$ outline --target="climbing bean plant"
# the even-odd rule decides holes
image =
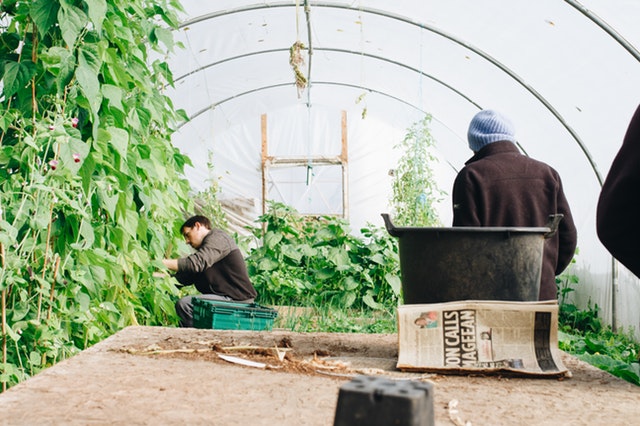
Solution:
[[[171,72],[162,58],[175,48],[172,32],[178,25],[179,3],[167,0],[3,0],[0,4],[0,238],[1,345],[0,383],[4,389],[131,324],[166,324],[176,320],[171,298],[177,292],[170,280],[155,279],[151,276],[168,247],[180,248],[177,229],[183,211],[192,209],[183,168],[190,161],[170,144],[171,129],[185,116],[174,108],[162,89],[173,83]]]

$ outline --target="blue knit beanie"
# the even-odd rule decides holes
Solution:
[[[474,116],[469,126],[468,133],[468,140],[469,146],[472,151],[477,152],[485,146],[494,142],[501,141],[509,141],[515,143],[515,129],[512,123],[508,118],[497,112],[492,110],[482,110]]]

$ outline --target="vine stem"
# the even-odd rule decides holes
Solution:
[[[32,98],[32,111],[34,131],[35,133],[36,124],[37,110],[38,110],[37,106],[36,87],[36,81],[35,77],[31,80]],[[37,30],[35,22],[32,22],[33,27],[32,40],[33,45],[32,54],[32,61],[34,64],[37,63],[37,44],[38,46]]]
[[[7,364],[6,328],[6,288],[1,291],[1,309],[2,331],[2,358],[3,366]],[[4,270],[5,264],[5,258],[4,245],[0,242],[0,264]],[[6,381],[2,381],[2,392],[6,391],[7,386]]]
[[[51,234],[52,222],[51,217],[53,213],[54,203],[52,202],[50,207],[49,222],[47,229],[47,234],[45,244],[44,262],[43,266],[42,275],[42,281],[40,285],[40,291],[38,296],[37,313],[37,321],[39,321],[41,316],[41,309],[43,296],[42,295],[44,283],[44,280],[48,264],[49,243]]]
[[[60,256],[56,254],[56,258],[51,286],[51,288],[49,300],[49,305],[46,319],[49,320],[51,316],[52,312],[53,303],[54,297],[55,281],[56,283],[58,268],[59,270],[60,260],[61,260]]]
[[[45,276],[48,264],[48,258],[50,241],[51,237],[52,221],[53,212],[55,201],[55,195],[54,197],[54,201],[51,202],[49,216],[49,222],[47,228],[47,233],[45,243],[45,247],[44,260],[42,272],[42,281],[40,285],[40,291],[38,296],[37,317],[38,322],[41,316],[41,308],[43,296],[42,294]],[[55,154],[54,158],[57,159],[59,156],[60,149],[60,145],[57,145]],[[52,282],[52,286],[54,285]],[[55,270],[54,275],[55,277]]]

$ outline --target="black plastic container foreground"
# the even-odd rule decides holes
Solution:
[[[538,301],[539,293],[543,250],[545,237],[553,234],[555,229],[543,227],[536,228],[480,227],[395,227],[387,214],[382,214],[388,233],[398,238],[403,295],[405,304],[435,303],[464,300]]]

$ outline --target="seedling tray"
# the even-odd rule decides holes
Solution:
[[[225,301],[208,300],[195,297],[192,299],[193,307],[193,313],[194,327],[201,329],[238,330],[250,330],[259,331],[272,329],[274,320],[277,316],[277,312],[273,309],[265,307],[255,303],[244,303]]]

